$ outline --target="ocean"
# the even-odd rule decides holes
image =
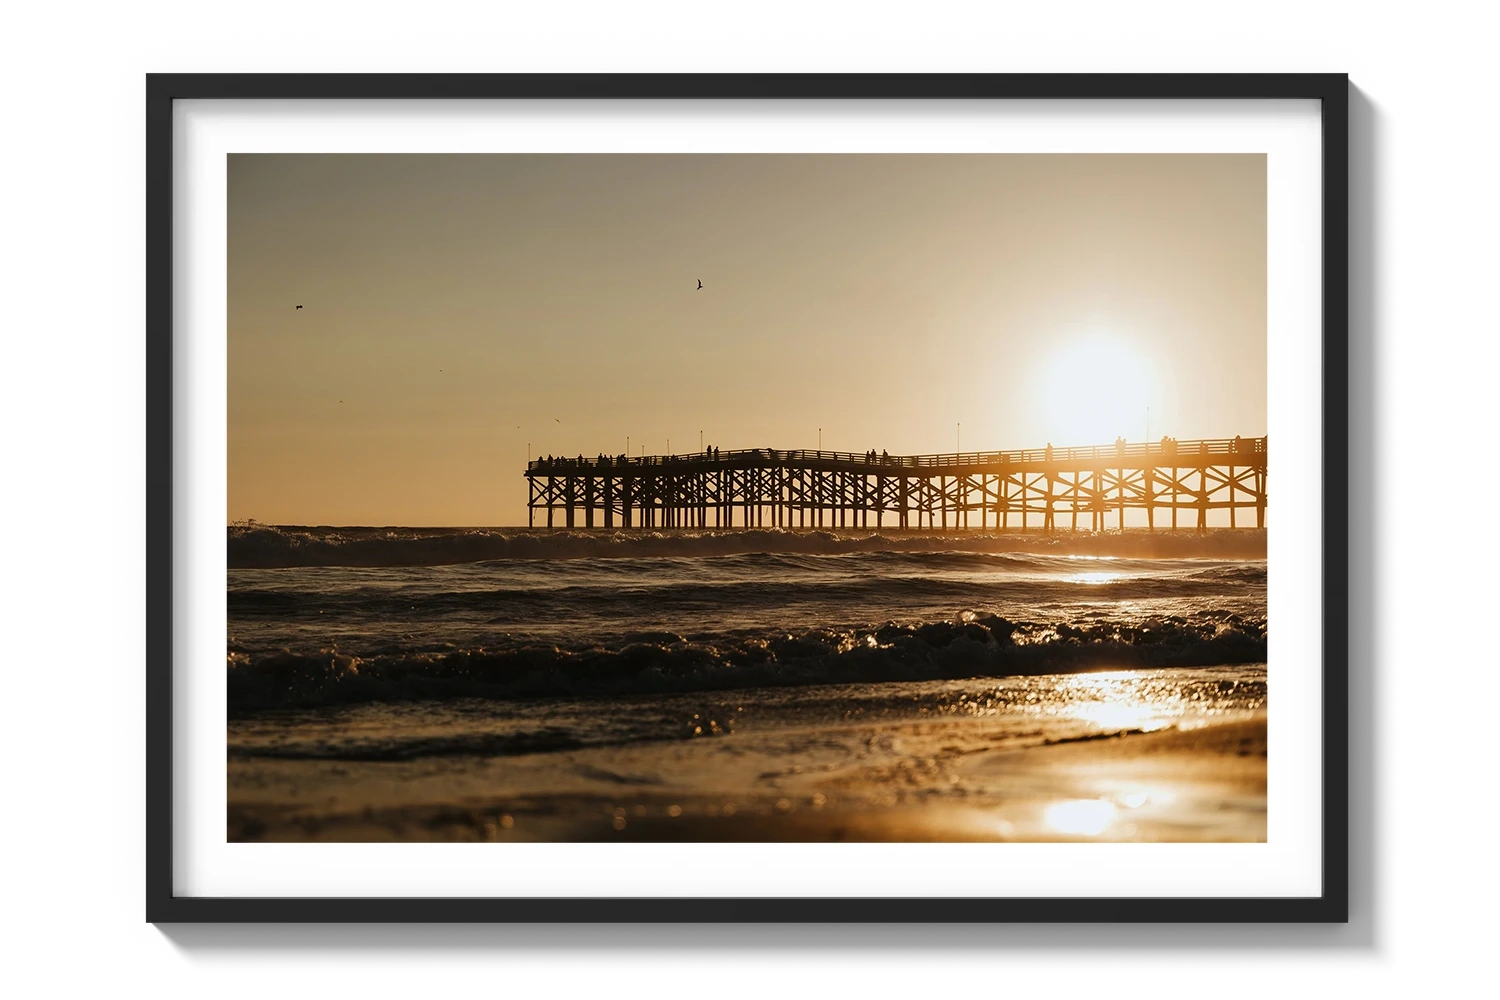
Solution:
[[[1099,535],[789,531],[668,532],[301,528],[238,524],[228,530],[228,675],[229,839],[1190,839],[1264,839],[1266,576],[1263,532]],[[1057,814],[1058,807],[1099,801],[1082,828]]]

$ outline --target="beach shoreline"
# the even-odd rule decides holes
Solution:
[[[956,753],[917,755],[882,771],[853,775],[790,772],[761,794],[723,796],[647,782],[633,784],[628,768],[615,759],[616,786],[608,791],[482,793],[482,783],[461,779],[465,766],[453,761],[424,763],[426,780],[413,784],[409,765],[350,762],[229,762],[228,840],[232,841],[548,841],[780,842],[1131,841],[1141,842],[1264,841],[1266,837],[1267,730],[1264,710],[1245,718],[1144,732],[1123,731],[1023,746],[970,747]],[[919,734],[924,749],[952,742],[952,732]],[[320,793],[320,782],[340,788],[339,804],[332,807]]]

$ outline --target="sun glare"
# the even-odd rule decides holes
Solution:
[[[1156,367],[1124,337],[1099,334],[1063,342],[1044,360],[1034,384],[1035,410],[1043,421],[1044,434],[1057,446],[1109,445],[1119,436],[1139,443],[1147,433],[1147,410],[1156,395]]]

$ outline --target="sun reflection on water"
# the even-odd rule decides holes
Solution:
[[[1170,719],[1164,717],[1156,706],[1143,703],[1113,703],[1098,702],[1077,704],[1070,713],[1079,718],[1093,723],[1105,730],[1137,730],[1149,732],[1161,729],[1170,724]]]
[[[1107,731],[1136,730],[1149,732],[1170,726],[1181,718],[1185,707],[1172,689],[1154,683],[1152,678],[1137,672],[1111,671],[1070,677],[1059,684],[1059,693],[1064,699],[1052,714],[1079,719]]]
[[[1159,807],[1171,806],[1179,797],[1171,788],[1159,785],[1147,786],[1136,785],[1103,797],[1087,799],[1072,799],[1055,802],[1044,809],[1043,820],[1046,826],[1056,833],[1077,836],[1098,836],[1110,829],[1120,815],[1121,810],[1138,810],[1148,806]],[[1127,826],[1119,832],[1129,832]]]
[[[1125,574],[1116,572],[1093,571],[1072,574],[1064,578],[1066,582],[1087,585],[1101,585],[1115,582],[1125,578]]]
[[[1060,833],[1085,836],[1095,836],[1103,832],[1114,819],[1116,808],[1113,803],[1102,799],[1082,799],[1059,802],[1048,807],[1045,813],[1045,819],[1048,826]]]

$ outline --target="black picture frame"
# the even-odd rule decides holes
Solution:
[[[587,33],[549,24],[464,27],[388,25],[268,25],[260,30],[172,32],[122,51],[105,98],[104,244],[95,263],[105,276],[109,432],[105,439],[110,488],[98,580],[110,621],[98,708],[107,741],[98,748],[105,824],[105,895],[124,943],[194,972],[271,972],[330,961],[329,933],[360,936],[360,973],[407,969],[415,949],[378,947],[403,924],[599,922],[850,922],[1055,924],[1096,921],[1119,925],[1096,950],[1070,959],[1070,970],[1113,969],[1160,924],[1173,924],[1174,972],[1224,972],[1222,949],[1199,948],[1232,924],[1257,924],[1263,937],[1322,943],[1328,970],[1397,973],[1397,899],[1367,875],[1360,907],[1352,907],[1352,777],[1350,773],[1349,590],[1350,329],[1390,325],[1397,313],[1398,119],[1374,58],[1354,40],[1257,25],[1146,25],[1082,32],[1074,25],[953,25],[952,31],[923,31],[920,26],[716,25],[710,31],[680,31],[677,25],[596,25]],[[967,97],[1134,97],[1303,98],[1323,105],[1323,503],[1325,890],[1321,898],[1052,898],[837,900],[534,900],[176,898],[171,890],[171,476],[187,473],[171,466],[171,102],[189,97],[838,97]],[[1398,780],[1397,740],[1361,745],[1361,772],[1379,777],[1385,802]],[[1362,825],[1366,860],[1396,853],[1395,824]],[[449,953],[445,972],[486,967],[487,958]],[[641,957],[627,937],[607,942],[628,966]],[[1259,973],[1277,965],[1278,951],[1256,949]],[[314,935],[286,924],[330,925]]]

